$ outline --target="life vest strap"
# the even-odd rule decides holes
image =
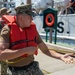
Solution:
[[[35,38],[32,40],[25,40],[27,39],[17,41],[12,43],[9,48],[10,48],[15,45],[26,42],[31,42],[32,41],[36,42],[36,35]]]

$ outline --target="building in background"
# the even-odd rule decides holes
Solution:
[[[15,2],[12,0],[0,0],[0,8],[5,7],[9,9],[10,8],[14,8],[15,6]]]

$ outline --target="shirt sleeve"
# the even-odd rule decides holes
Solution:
[[[2,28],[0,37],[7,43],[10,43],[10,35],[9,31],[10,31],[9,27],[7,25]]]

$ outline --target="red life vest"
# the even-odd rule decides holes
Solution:
[[[30,26],[31,27],[27,27],[24,29],[19,28],[18,24],[17,26],[16,23],[9,24],[10,27],[11,25],[10,32],[10,45],[11,43],[10,48],[13,49],[18,49],[32,46],[37,47],[36,38],[37,40],[37,32],[35,24],[32,22]],[[34,53],[37,54],[37,51]],[[26,56],[27,56],[27,54],[23,55]]]
[[[27,27],[24,29],[19,28],[18,24],[17,26],[16,23],[13,23],[16,21],[16,17],[15,16],[7,15],[3,15],[2,18],[5,22],[10,28],[10,48],[13,49],[18,49],[32,46],[37,47],[36,38],[37,40],[37,32],[35,24],[32,22],[30,26],[31,27]],[[35,53],[37,56],[37,49]],[[27,54],[23,55],[25,56],[29,55]]]
[[[1,19],[0,17],[0,21],[2,25],[2,27],[9,23],[10,23],[14,22],[15,18],[14,20],[14,16],[8,15],[3,15]]]

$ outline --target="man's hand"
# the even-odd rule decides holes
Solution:
[[[68,64],[73,63],[74,63],[74,58],[69,55],[71,54],[67,54],[63,55],[59,58],[66,63],[70,63]]]

